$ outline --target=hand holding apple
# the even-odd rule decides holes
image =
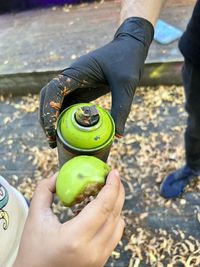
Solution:
[[[33,198],[24,230],[19,250],[16,261],[13,267],[73,267],[102,267],[105,263],[120,240],[124,229],[124,221],[121,216],[121,212],[124,201],[124,189],[122,184],[116,171],[111,171],[107,178],[105,186],[101,190],[95,199],[88,204],[76,217],[62,224],[58,220],[51,210],[51,206],[55,189],[56,176],[40,181]]]

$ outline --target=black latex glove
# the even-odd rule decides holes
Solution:
[[[41,90],[40,99],[40,121],[48,140],[49,144],[52,148],[56,147],[56,135],[55,126],[57,118],[61,110],[73,104],[83,102],[89,102],[111,91],[112,95],[112,105],[111,114],[115,122],[117,136],[122,136],[124,131],[125,123],[129,114],[135,90],[141,78],[145,61],[151,41],[152,42],[154,30],[152,24],[143,18],[133,17],[125,20],[116,33],[113,40],[105,46],[79,58],[76,62],[66,69],[56,78],[49,83]]]

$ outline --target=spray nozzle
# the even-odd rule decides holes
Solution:
[[[98,123],[99,119],[99,113],[95,105],[91,106],[86,106],[80,107],[76,110],[75,114],[75,118],[78,124],[81,124],[79,125],[84,126],[89,127],[94,125]]]

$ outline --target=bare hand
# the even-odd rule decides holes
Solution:
[[[55,176],[40,182],[37,188],[32,201],[28,217],[25,226],[17,258],[14,267],[91,267],[102,267],[106,262],[114,249],[120,240],[124,229],[124,221],[121,216],[121,212],[124,201],[124,189],[122,184],[116,171],[111,171],[107,179],[106,184],[99,193],[95,200],[91,202],[74,218],[62,224],[58,220],[51,210],[51,206],[53,199],[53,194],[55,190]]]

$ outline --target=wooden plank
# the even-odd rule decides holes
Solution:
[[[38,93],[44,85],[48,83],[51,79],[60,73],[60,69],[56,71],[41,71],[30,73],[20,73],[5,75],[0,76],[0,94],[7,95],[11,94],[14,95],[24,95],[30,93]],[[172,62],[150,63],[146,63],[143,78],[140,84],[142,86],[153,86],[162,84],[166,85],[170,85],[174,84],[178,85],[182,84],[181,72],[182,60],[178,62]]]

